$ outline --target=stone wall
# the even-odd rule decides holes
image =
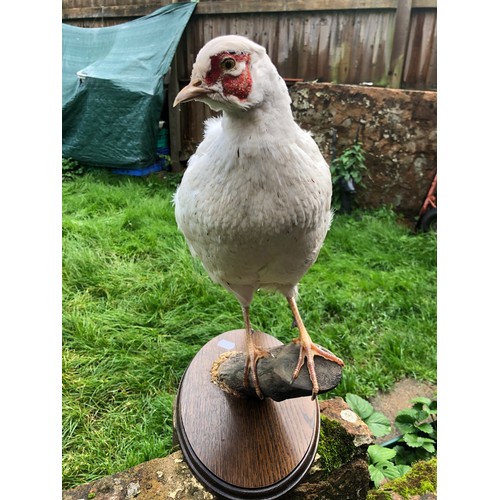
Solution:
[[[314,463],[298,485],[286,495],[287,500],[366,500],[370,484],[367,451],[369,445],[373,443],[373,437],[367,425],[353,412],[342,398],[337,397],[320,403],[321,423],[320,441]],[[181,452],[177,451],[166,457],[154,459],[113,475],[63,491],[61,500],[129,500],[133,498],[140,500],[172,499],[187,500],[215,500],[215,496],[204,488],[198,480],[191,472]]]
[[[375,87],[321,83],[296,83],[290,90],[294,115],[299,124],[313,135],[328,163],[332,160],[333,132],[336,131],[335,154],[339,155],[359,137],[366,154],[366,164],[368,169],[363,179],[365,188],[357,187],[356,202],[362,208],[374,208],[383,205],[391,205],[399,212],[411,217],[416,217],[432,181],[437,165],[437,92],[400,90]]]

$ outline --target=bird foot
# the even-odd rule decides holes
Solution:
[[[249,373],[251,373],[252,380],[257,396],[262,400],[265,398],[261,390],[258,379],[257,370],[257,364],[259,359],[267,357],[271,355],[270,352],[258,346],[254,346],[247,354],[246,362],[245,366],[243,383],[245,388],[248,388],[249,384]]]
[[[307,365],[313,388],[312,393],[312,399],[315,399],[319,391],[319,385],[317,379],[314,361],[314,356],[319,356],[325,359],[337,363],[340,367],[344,366],[344,362],[342,360],[326,349],[318,345],[311,342],[304,342],[299,338],[295,338],[292,342],[300,344],[300,349],[298,361],[292,376],[291,384],[297,378],[306,358],[307,358]]]

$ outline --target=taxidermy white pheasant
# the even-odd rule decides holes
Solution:
[[[190,83],[177,94],[174,105],[196,99],[223,113],[221,117],[207,120],[204,139],[191,159],[174,198],[176,220],[193,254],[201,260],[210,277],[235,295],[242,307],[246,335],[247,357],[244,379],[248,386],[249,371],[258,397],[263,397],[257,378],[257,361],[268,353],[254,344],[249,311],[254,292],[262,287],[280,292],[286,297],[299,331],[300,355],[291,380],[296,379],[306,357],[314,398],[319,391],[314,362],[317,355],[342,365],[342,360],[323,348],[313,343],[300,317],[296,302],[298,283],[316,259],[331,223],[331,200],[332,186],[329,168],[313,139],[294,122],[290,106],[291,101],[286,85],[263,47],[241,36],[229,35],[213,39],[200,50],[193,67]]]

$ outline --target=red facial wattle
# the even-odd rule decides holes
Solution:
[[[252,89],[252,79],[249,66],[250,55],[245,53],[237,54],[227,52],[223,52],[210,57],[211,63],[211,67],[206,74],[204,79],[206,84],[210,87],[220,81],[222,86],[224,96],[234,96],[241,100],[247,99]],[[226,58],[232,58],[238,63],[245,62],[245,66],[241,74],[235,76],[225,72],[222,63]]]

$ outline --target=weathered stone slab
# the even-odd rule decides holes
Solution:
[[[77,487],[63,492],[62,500],[102,500],[157,499],[178,499],[211,500],[216,497],[206,491],[192,474],[180,451],[178,451],[169,456],[145,462],[125,471]]]
[[[312,395],[312,384],[306,363],[302,367],[297,378],[292,383],[292,375],[299,359],[300,346],[294,342],[269,349],[269,356],[259,360],[257,364],[257,372],[259,384],[263,395],[277,401]],[[224,353],[215,361],[212,371],[212,381],[224,391],[237,397],[257,397],[253,383],[250,376],[247,388],[244,383],[244,373],[247,356],[244,352],[229,351]],[[314,359],[316,373],[319,386],[319,395],[333,389],[339,384],[342,377],[342,367],[336,363],[316,355]]]

